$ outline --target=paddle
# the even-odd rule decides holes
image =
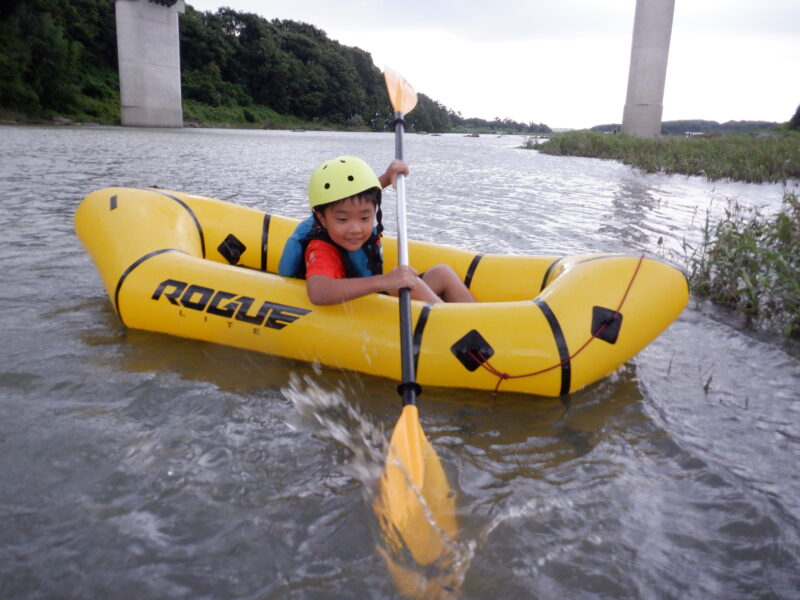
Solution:
[[[420,425],[416,397],[421,390],[416,381],[413,357],[410,289],[400,289],[399,305],[400,312],[401,370],[402,380],[397,390],[402,394],[402,412],[391,437],[386,463],[375,508],[387,547],[383,553],[397,585],[406,595],[417,596],[440,592],[452,592],[459,582],[452,581],[453,546],[451,542],[458,527],[455,517],[455,500],[438,457],[426,437]],[[390,99],[395,111],[395,158],[403,160],[404,116],[415,107],[417,99],[416,92],[403,78],[387,68],[384,73]],[[399,174],[396,181],[398,232],[398,265],[408,265],[408,250],[404,176]],[[429,577],[397,562],[408,553],[419,566],[437,565],[440,576]]]
[[[403,379],[398,389],[403,396],[404,415],[406,411],[404,407],[415,406],[416,396],[421,390],[415,380],[413,357],[411,320],[410,290],[404,287],[400,292],[400,303],[401,374]],[[405,80],[392,70],[385,69],[384,74],[391,103],[395,110],[395,158],[403,161],[403,151],[404,115],[409,113],[415,106],[417,102],[416,92]],[[396,178],[397,216],[398,229],[397,238],[398,265],[405,266],[409,265],[408,255],[407,222],[405,192],[405,176],[399,173]]]

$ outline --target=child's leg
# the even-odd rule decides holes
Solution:
[[[475,298],[460,279],[453,269],[447,265],[438,265],[427,270],[423,275],[423,281],[430,287],[433,292],[439,296],[446,302],[476,302]]]
[[[425,283],[423,278],[419,278],[416,286],[411,292],[411,300],[419,300],[424,302],[437,303],[444,301]],[[389,296],[398,297],[399,295],[398,290],[390,290],[386,292]]]
[[[438,303],[444,300],[437,294],[426,284],[424,279],[420,278],[415,288],[411,293],[411,299],[416,300],[420,300],[426,302]],[[392,295],[396,295],[396,291],[395,293]]]

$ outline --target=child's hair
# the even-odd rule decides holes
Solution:
[[[352,199],[356,199],[360,201],[370,201],[376,208],[377,236],[381,238],[383,230],[382,219],[381,198],[382,194],[380,188],[373,187],[351,196],[322,205],[319,205],[313,208],[314,213],[318,211],[324,214],[326,210],[342,202]]]

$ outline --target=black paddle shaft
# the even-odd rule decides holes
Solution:
[[[401,371],[402,381],[398,386],[398,391],[401,395],[403,406],[416,404],[416,396],[421,390],[420,386],[416,383],[413,356],[411,307],[410,288],[400,288],[399,295],[401,358]],[[403,161],[403,141],[404,125],[401,113],[397,113],[395,121],[395,158]],[[398,243],[407,244],[407,231],[399,231],[405,224],[405,218],[398,219]],[[404,193],[398,193],[398,214],[405,214],[405,200]],[[398,248],[398,258],[403,256]]]

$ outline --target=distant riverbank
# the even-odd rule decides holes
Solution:
[[[252,105],[247,107],[235,106],[231,107],[225,106],[214,107],[190,100],[184,100],[183,107],[184,127],[253,129],[320,130],[365,131],[365,127],[345,127],[332,124],[324,120],[309,121],[297,117],[282,115],[266,106]],[[17,111],[0,109],[0,124],[31,125],[121,125],[118,102],[115,104],[109,103],[108,110],[98,111],[92,115],[68,112],[61,114],[28,115]]]
[[[555,155],[599,158],[616,160],[651,173],[662,173],[704,176],[711,180],[727,179],[755,183],[800,180],[800,132],[779,127],[760,133],[695,137],[666,136],[654,139],[637,138],[621,134],[613,134],[582,130],[553,135],[544,144],[531,137],[524,147]]]
[[[347,125],[333,123],[323,119],[305,120],[294,116],[281,114],[264,105],[234,106],[213,106],[190,100],[183,99],[183,126],[193,128],[250,129],[309,131],[369,132],[374,130],[364,125],[355,123]],[[80,113],[29,115],[16,111],[0,108],[0,125],[120,125],[118,99],[105,104],[104,109],[91,115]],[[525,135],[524,133],[511,129],[503,129],[502,124],[498,127],[461,125],[452,127],[447,133],[481,135]],[[408,133],[439,133],[408,128]]]

